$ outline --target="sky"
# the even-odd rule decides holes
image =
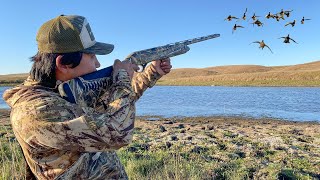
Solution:
[[[223,1],[211,0],[133,0],[92,0],[88,1],[70,0],[66,1],[32,0],[28,1],[14,0],[3,0],[0,7],[1,23],[0,33],[1,41],[0,46],[1,58],[0,75],[9,74],[28,73],[32,64],[28,58],[36,54],[37,50],[36,34],[41,25],[47,21],[61,14],[70,15],[80,15],[86,17],[94,34],[96,41],[114,44],[115,48],[111,54],[98,57],[102,67],[111,66],[116,58],[122,60],[132,52],[211,34],[221,34],[218,38],[190,45],[190,51],[185,54],[171,58],[174,69],[181,68],[200,68],[229,65],[252,65],[275,66],[301,64],[320,60],[320,52],[319,47],[320,37],[319,33],[320,21],[319,0],[234,0]],[[282,10],[292,10],[290,17],[278,22],[272,19],[266,19],[265,15],[269,12],[276,14]],[[247,7],[247,21],[225,21],[224,19],[229,15],[241,17]],[[263,27],[252,26],[250,18],[254,13],[259,16],[259,20],[263,23]],[[260,50],[258,44],[251,42],[263,40],[273,50],[272,54],[267,48]],[[289,34],[297,43],[284,44],[280,38]],[[298,21],[294,27],[283,25],[294,20]],[[232,28],[235,24],[243,26],[232,33]],[[300,21],[303,17],[311,19],[302,25]]]

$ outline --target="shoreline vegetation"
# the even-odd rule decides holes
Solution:
[[[0,87],[3,86],[14,86],[22,83],[27,79],[28,75],[27,73],[23,73],[21,74],[16,74],[4,75],[0,75]]]
[[[178,117],[168,118],[153,116],[141,116],[136,119],[133,142],[129,146],[121,148],[117,153],[125,167],[130,179],[320,179],[320,122],[302,122],[270,119],[266,118],[254,119],[243,117]],[[21,152],[13,134],[9,120],[10,110],[0,109],[0,179],[23,179],[24,164]]]
[[[173,86],[240,86],[271,87],[320,87],[320,61],[316,61],[308,63],[286,66],[271,66],[249,65],[238,65],[220,66],[204,68],[190,68],[174,69],[167,75],[161,78],[157,83],[157,85]],[[27,78],[28,74],[0,75],[0,86],[13,86],[22,83]]]

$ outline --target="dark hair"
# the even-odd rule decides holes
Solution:
[[[33,63],[30,73],[29,73],[31,78],[40,83],[40,85],[53,88],[56,86],[56,78],[55,74],[56,66],[56,58],[60,55],[62,55],[61,64],[66,65],[71,65],[71,69],[79,65],[82,57],[82,53],[80,52],[66,53],[61,54],[55,53],[44,53],[38,52],[37,54],[30,58],[30,59]]]

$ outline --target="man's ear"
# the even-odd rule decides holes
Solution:
[[[62,62],[62,57],[63,57],[62,55],[58,55],[56,59],[56,70],[62,72],[60,73],[66,74],[70,68],[69,67],[68,65],[63,65]]]

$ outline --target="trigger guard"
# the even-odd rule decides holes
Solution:
[[[141,64],[143,65],[138,65],[139,69],[137,72],[140,72],[144,71],[144,70],[147,65],[148,64]]]

